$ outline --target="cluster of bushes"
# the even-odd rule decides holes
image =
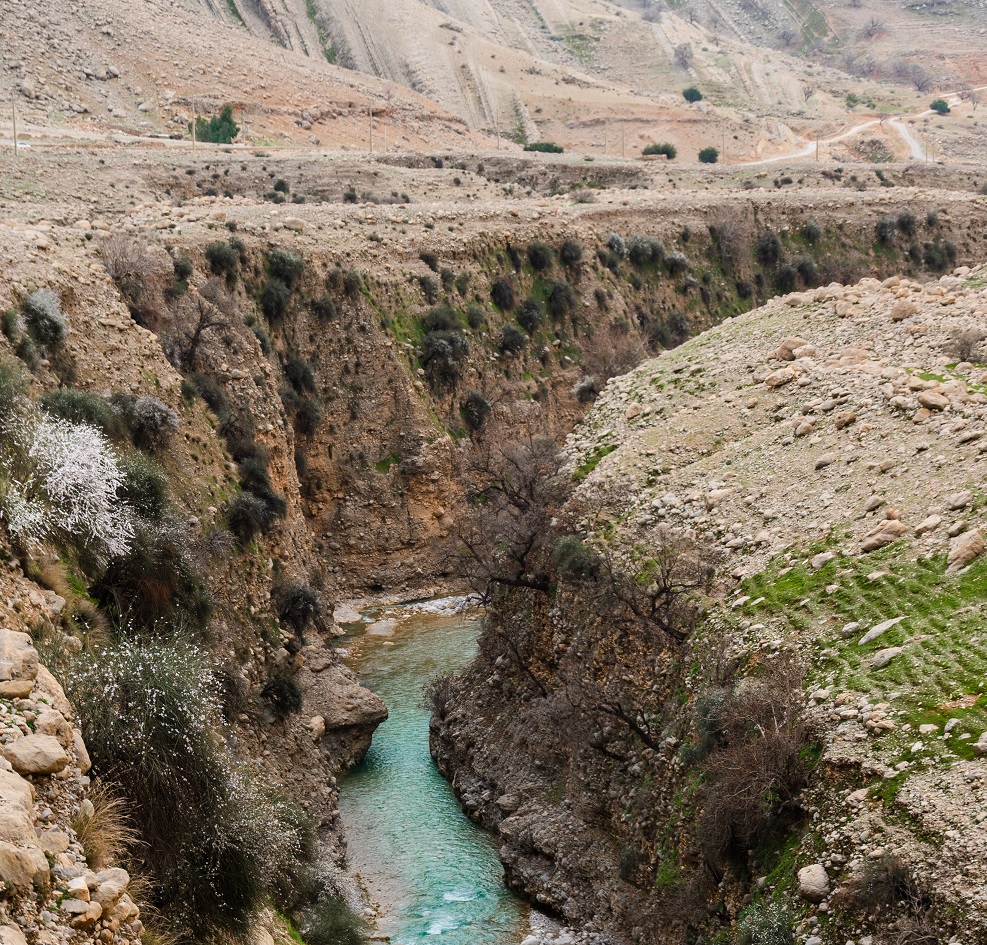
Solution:
[[[125,626],[116,640],[90,653],[82,653],[66,675],[66,688],[78,712],[96,778],[114,784],[128,800],[128,809],[141,841],[134,851],[147,875],[153,878],[151,900],[177,934],[195,938],[245,935],[257,913],[271,902],[282,903],[290,898],[314,852],[314,833],[304,814],[288,802],[260,788],[243,764],[235,764],[219,738],[221,715],[217,679],[188,643],[135,635]]]
[[[644,156],[656,156],[663,155],[669,160],[675,159],[677,155],[677,150],[673,144],[669,143],[651,143],[644,148],[642,152]]]
[[[261,292],[261,308],[268,320],[273,323],[281,320],[286,313],[291,300],[292,292],[304,271],[304,262],[300,256],[284,248],[274,248],[268,255],[267,266],[269,276]]]
[[[62,310],[60,298],[53,290],[44,288],[33,291],[24,298],[20,313],[12,309],[4,311],[0,317],[0,329],[11,344],[18,357],[32,370],[36,368],[41,357],[54,357],[60,353],[69,330],[68,322]]]
[[[530,143],[524,146],[524,151],[546,153],[559,154],[564,152],[564,148],[556,143],[548,141]]]

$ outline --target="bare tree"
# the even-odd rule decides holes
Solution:
[[[876,17],[871,17],[865,26],[862,32],[862,38],[869,40],[875,39],[884,35],[887,31],[886,23]]]
[[[806,103],[810,100],[817,90],[817,86],[808,84],[802,87],[802,94],[803,98]]]
[[[689,69],[694,61],[694,51],[691,43],[687,42],[675,46],[675,62],[680,68]]]

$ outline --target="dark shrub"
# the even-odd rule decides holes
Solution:
[[[290,289],[300,277],[304,268],[304,262],[302,258],[289,250],[279,247],[271,250],[268,257],[268,268],[271,276],[281,282]]]
[[[440,280],[444,291],[451,292],[456,284],[456,273],[451,269],[447,268],[443,268],[440,273]]]
[[[653,143],[646,146],[643,151],[644,156],[651,156],[662,155],[666,156],[668,160],[673,160],[677,155],[677,150],[673,144],[669,143]]]
[[[418,257],[434,272],[438,273],[439,269],[439,263],[437,255],[433,252],[429,251],[422,251]]]
[[[690,103],[694,103],[703,100],[703,95],[696,87],[692,86],[685,89],[682,94],[686,101]]]
[[[279,620],[290,627],[299,637],[313,623],[321,619],[325,610],[321,594],[308,583],[301,581],[292,581],[277,587],[275,591]]]
[[[527,337],[521,329],[516,326],[511,324],[506,324],[503,328],[501,333],[500,346],[502,352],[509,353],[516,353],[522,350],[527,343]]]
[[[778,903],[764,902],[751,906],[737,924],[736,945],[795,945],[796,939],[793,921],[787,909]]]
[[[310,436],[314,434],[324,420],[324,413],[319,401],[311,397],[301,397],[295,412],[295,425],[298,433],[304,436]]]
[[[755,245],[755,257],[763,266],[770,267],[776,266],[780,260],[782,249],[781,243],[777,235],[773,231],[767,230],[760,235]]]
[[[690,266],[688,259],[683,253],[676,251],[670,253],[666,256],[664,261],[669,274],[674,276],[680,274],[689,270]]]
[[[426,332],[457,330],[461,324],[459,315],[451,305],[445,303],[429,310],[422,318],[422,323]]]
[[[517,321],[529,334],[533,333],[541,326],[543,319],[543,307],[541,302],[534,298],[529,297],[520,304],[517,314]]]
[[[664,248],[660,242],[651,238],[639,236],[633,236],[628,244],[628,257],[633,265],[640,267],[661,263],[664,258]]]
[[[462,362],[468,354],[469,347],[465,337],[460,331],[442,330],[427,333],[422,339],[420,361],[432,384],[454,386],[460,379]]]
[[[229,284],[235,283],[238,275],[240,258],[238,251],[229,242],[217,241],[207,245],[205,252],[205,258],[210,267],[211,272],[215,275],[224,277]],[[176,265],[176,275],[179,273]]]
[[[570,285],[563,281],[556,281],[551,286],[548,297],[548,308],[553,318],[559,318],[570,313],[574,310],[576,303],[575,293]]]
[[[84,423],[101,430],[107,437],[119,441],[127,436],[127,426],[119,410],[104,398],[90,392],[68,387],[64,387],[56,390],[46,392],[40,399],[41,406],[49,413],[75,423]]]
[[[918,221],[915,215],[909,212],[904,212],[899,215],[896,222],[898,229],[907,237],[912,237],[918,229]]]
[[[289,287],[279,279],[271,278],[266,283],[262,293],[261,306],[266,317],[272,322],[278,321],[286,314],[290,301],[291,294]]]
[[[590,375],[586,375],[578,381],[572,390],[578,401],[583,404],[590,403],[599,395],[601,388],[599,380],[596,376]]]
[[[924,247],[924,262],[929,269],[935,272],[943,272],[955,266],[957,253],[955,245],[950,241],[944,241],[938,236],[934,242],[926,243]]]
[[[486,314],[482,306],[476,303],[472,303],[466,307],[466,320],[470,328],[475,330],[480,328],[486,323]]]
[[[461,416],[471,432],[477,432],[484,427],[492,411],[492,405],[483,395],[475,391],[470,391],[461,404]]]
[[[699,163],[710,164],[714,164],[718,162],[719,152],[717,148],[711,146],[707,146],[699,151],[698,156]]]
[[[810,255],[803,255],[797,259],[795,265],[799,275],[807,287],[812,287],[818,285],[819,281],[819,270],[814,258]]]
[[[439,284],[433,277],[426,275],[418,277],[419,285],[427,302],[433,303],[439,298]]]
[[[325,293],[310,303],[310,307],[313,313],[320,321],[327,322],[335,321],[339,315],[339,309],[333,297],[329,293]]]
[[[803,227],[801,232],[804,239],[810,244],[817,244],[823,235],[822,227],[815,221],[809,221]]]
[[[313,392],[316,387],[315,373],[311,363],[293,351],[287,358],[284,368],[285,376],[297,393]]]
[[[569,239],[564,242],[559,251],[559,257],[562,263],[567,266],[574,266],[580,263],[583,257],[583,249],[582,244],[575,240]]]
[[[564,148],[556,143],[547,141],[529,143],[523,147],[526,152],[532,152],[551,153],[556,154],[563,153]]]
[[[0,357],[0,417],[9,417],[16,408],[17,403],[25,396],[27,386],[20,364],[8,357]]]
[[[798,277],[798,271],[794,265],[784,265],[778,270],[777,277],[777,282],[779,290],[785,293],[792,292],[797,287]]]
[[[250,492],[242,492],[227,503],[226,510],[226,524],[241,546],[247,545],[255,536],[266,531],[273,522],[274,516],[266,503]]]
[[[893,218],[885,216],[878,221],[875,227],[875,235],[877,242],[883,245],[887,245],[893,242],[897,229],[896,223]]]
[[[552,251],[548,245],[542,241],[537,240],[529,244],[527,251],[528,260],[534,270],[538,272],[543,272],[551,268],[554,259]]]
[[[354,297],[358,295],[363,291],[364,285],[363,279],[360,273],[356,270],[351,268],[344,275],[342,281],[342,287],[344,292],[347,297]]]
[[[213,376],[203,373],[194,373],[187,378],[187,382],[195,393],[210,407],[217,416],[225,415],[228,410],[228,401],[225,392],[220,384]]]
[[[303,702],[301,689],[295,677],[286,670],[277,670],[269,679],[262,690],[262,696],[269,704],[273,713],[277,719],[283,720],[291,715],[301,712]]]
[[[340,894],[334,893],[319,900],[314,907],[305,913],[300,925],[300,930],[307,945],[364,945],[366,938],[365,922],[362,917],[354,913]]]
[[[491,298],[494,304],[502,311],[509,311],[513,309],[516,303],[515,292],[512,284],[507,278],[500,278],[493,283],[491,290]]]

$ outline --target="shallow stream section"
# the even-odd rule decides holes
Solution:
[[[346,625],[348,634],[339,644],[347,650],[346,661],[358,675],[361,683],[377,693],[387,705],[390,718],[378,728],[366,760],[341,781],[340,808],[347,835],[349,865],[377,911],[376,935],[398,945],[429,942],[453,945],[516,945],[529,932],[528,908],[505,887],[494,839],[469,820],[430,757],[428,746],[429,710],[424,707],[423,687],[437,676],[461,670],[475,656],[479,622],[465,598],[448,598],[364,612],[362,623]]]

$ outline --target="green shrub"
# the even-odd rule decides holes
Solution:
[[[28,331],[31,337],[39,347],[56,352],[62,345],[68,332],[67,320],[62,312],[59,296],[51,289],[39,289],[30,293],[23,302],[23,311]]]
[[[245,772],[245,765],[233,759],[215,734],[221,717],[216,681],[193,648],[183,643],[140,638],[125,639],[80,658],[67,675],[66,687],[79,716],[95,769],[125,796],[142,842],[133,852],[151,878],[151,904],[168,917],[183,939],[211,939],[245,935],[259,909],[295,881],[312,850],[310,830],[296,808],[260,789]]]
[[[640,268],[650,264],[660,264],[664,258],[664,247],[660,242],[652,238],[640,236],[633,236],[627,246],[628,257],[632,264]]]
[[[799,275],[807,287],[813,287],[819,284],[819,271],[818,266],[814,258],[810,255],[803,255],[796,260],[795,266]]]
[[[319,900],[314,907],[306,912],[300,924],[300,931],[306,945],[364,945],[366,938],[366,924],[363,918],[353,912],[340,894],[334,893]]]
[[[219,418],[228,412],[228,399],[220,383],[211,375],[198,372],[187,377],[187,382],[192,389],[212,410]]]
[[[717,148],[711,146],[707,146],[699,151],[698,156],[699,163],[710,164],[714,164],[718,162],[719,156],[719,152]]]
[[[0,418],[6,419],[13,414],[19,401],[25,396],[27,385],[20,364],[8,357],[1,357],[0,362]]]
[[[40,399],[41,406],[50,414],[78,424],[83,423],[101,430],[108,438],[119,441],[125,439],[128,431],[125,421],[119,410],[103,397],[93,393],[70,387],[65,387],[46,392]]]
[[[547,302],[549,311],[553,318],[557,319],[573,311],[576,304],[576,296],[572,288],[567,282],[557,281],[551,284]]]
[[[201,142],[221,144],[230,144],[238,134],[240,129],[233,117],[233,106],[228,104],[223,106],[218,114],[209,118],[197,117],[195,121],[195,127],[196,139]]]
[[[798,280],[798,271],[795,266],[786,264],[780,267],[777,274],[777,282],[779,290],[783,293],[789,293],[795,290]]]
[[[461,415],[469,430],[475,433],[481,430],[486,424],[492,412],[492,406],[489,400],[477,391],[470,391],[463,401],[460,409]]]
[[[916,233],[918,226],[918,221],[915,215],[909,212],[904,212],[898,215],[896,223],[899,231],[907,237],[911,237]]]
[[[261,302],[262,310],[270,322],[278,321],[286,314],[290,301],[291,294],[289,288],[282,280],[275,278],[271,278],[266,283],[262,293]]]
[[[486,323],[486,314],[482,306],[476,303],[472,303],[466,307],[466,321],[470,328],[475,330],[480,328]]]
[[[491,298],[495,306],[504,312],[512,310],[515,306],[516,302],[515,291],[512,283],[507,279],[502,277],[496,280],[491,287]]]
[[[294,390],[299,393],[313,392],[316,388],[316,382],[314,370],[312,364],[298,354],[294,352],[288,355],[284,368],[285,375]]]
[[[588,375],[581,378],[574,386],[572,390],[578,401],[583,404],[590,403],[599,395],[601,388],[599,380],[596,376]]]
[[[578,536],[568,535],[561,538],[552,552],[552,563],[561,578],[570,581],[588,581],[598,577],[602,569],[602,564],[598,554]]]
[[[123,485],[117,494],[139,515],[148,521],[156,522],[162,519],[169,505],[167,475],[153,459],[142,454],[134,454],[121,461],[121,467],[124,477]]]
[[[141,628],[153,629],[167,622],[179,622],[184,625],[204,629],[213,611],[213,602],[193,550],[192,538],[184,524],[176,518],[165,517],[160,522],[142,521],[136,524],[128,552],[113,558],[91,589],[94,597],[111,612]]]
[[[556,143],[548,141],[530,143],[524,146],[524,151],[531,152],[535,152],[559,154],[564,152],[564,148]]]
[[[796,939],[792,919],[785,906],[773,903],[767,903],[751,906],[737,925],[736,945],[795,945]]]
[[[781,259],[782,247],[779,237],[773,231],[767,230],[760,235],[755,245],[755,257],[763,266],[770,267],[776,266]]]
[[[579,264],[583,257],[583,247],[581,243],[573,239],[569,239],[564,242],[559,251],[559,257],[562,263],[567,266],[574,266]]]
[[[275,180],[272,188],[274,192],[279,193],[286,194],[290,193],[290,187],[287,181],[283,178],[279,178]]]
[[[949,104],[945,99],[939,98],[930,103],[930,109],[941,115],[949,114],[951,111]]]
[[[685,100],[690,103],[695,103],[703,99],[703,95],[694,85],[683,90],[682,94]]]
[[[238,276],[240,259],[239,252],[228,242],[218,241],[208,244],[205,250],[205,258],[210,267],[211,272],[215,275],[224,277],[228,284],[235,283]]]
[[[461,324],[459,315],[451,305],[445,303],[429,310],[422,318],[423,327],[426,332],[451,331],[458,329]]]
[[[456,284],[456,273],[451,269],[447,268],[443,268],[440,273],[440,280],[444,291],[451,292]]]
[[[439,261],[436,253],[429,251],[422,251],[419,255],[419,257],[433,272],[438,273],[439,269]]]
[[[290,289],[292,289],[304,270],[304,261],[300,256],[284,248],[276,247],[268,254],[268,270],[273,279],[278,280]]]
[[[500,348],[503,353],[516,353],[522,350],[527,343],[527,337],[523,331],[515,325],[509,324],[503,326],[500,341]]]
[[[12,309],[5,309],[0,316],[0,330],[7,340],[14,344],[22,330],[18,313]]]
[[[552,250],[547,244],[540,240],[536,240],[529,244],[527,251],[527,255],[529,263],[536,272],[543,272],[551,268],[554,258]]]
[[[518,309],[517,316],[517,321],[527,333],[531,334],[538,330],[542,323],[543,319],[543,307],[541,302],[534,298],[529,297],[522,302]]]
[[[673,144],[669,143],[651,143],[644,148],[643,155],[648,156],[665,155],[668,160],[673,160],[677,155],[677,150]]]
[[[665,258],[664,263],[670,275],[677,275],[689,270],[690,264],[687,257],[679,251],[675,251],[668,254]]]

